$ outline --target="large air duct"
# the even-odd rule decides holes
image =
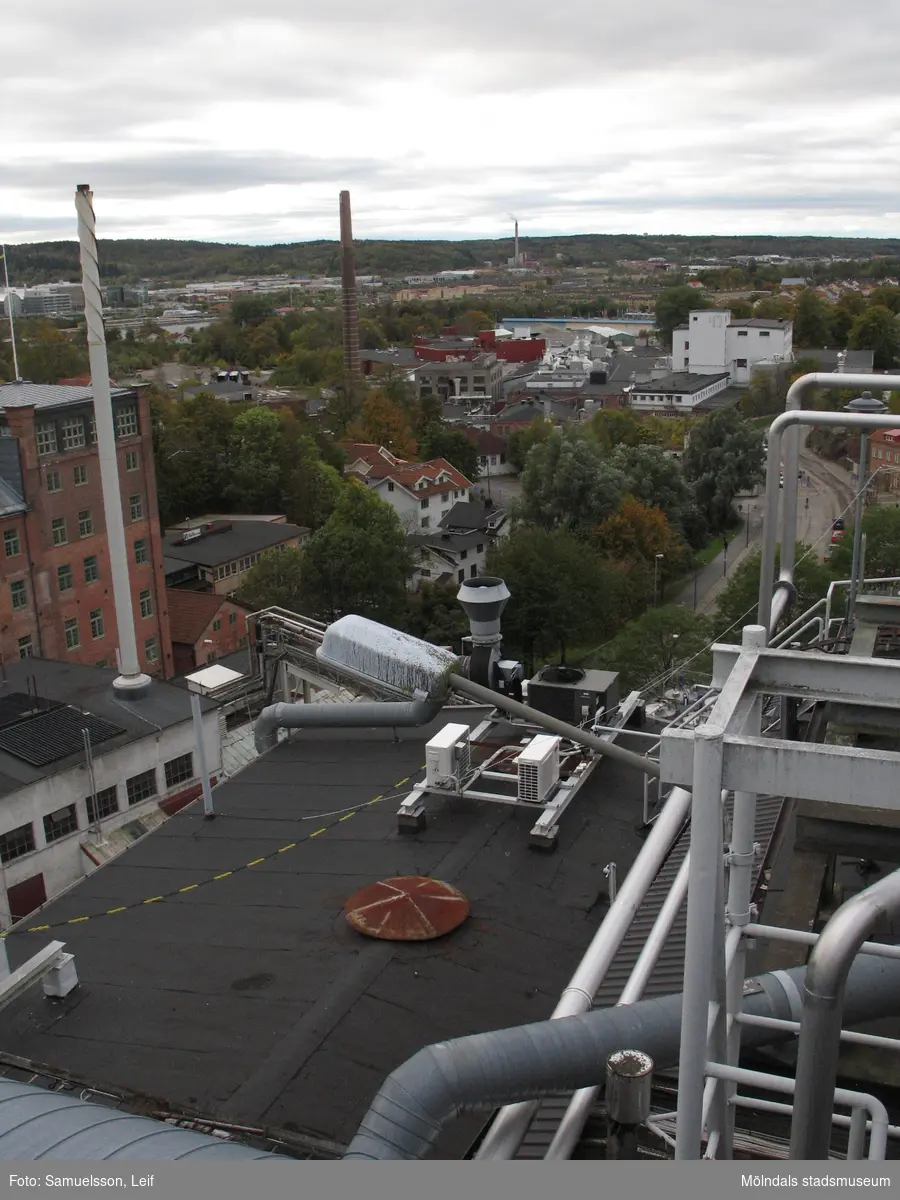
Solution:
[[[131,1161],[207,1161],[272,1159],[272,1152],[252,1148],[220,1137],[175,1127],[163,1121],[138,1115],[34,1085],[0,1078],[0,1159],[10,1161],[60,1160],[82,1162]]]
[[[444,1126],[455,1116],[602,1084],[607,1057],[624,1047],[650,1055],[659,1071],[677,1066],[680,1045],[682,996],[678,994],[448,1041],[425,1047],[391,1074],[380,1089],[344,1157],[350,1160],[423,1159],[430,1154]],[[861,954],[850,971],[845,994],[844,1022],[850,1026],[896,1014],[900,991],[900,961]],[[797,1020],[796,996],[803,993],[806,967],[758,976],[743,999],[743,1011],[750,1015],[789,1021]],[[767,1046],[795,1035],[752,1025],[742,1026],[742,1047]]]
[[[257,753],[262,754],[277,745],[279,729],[326,728],[394,728],[422,726],[437,717],[444,700],[420,696],[409,702],[365,702],[341,704],[277,703],[264,709],[254,724],[254,740]]]
[[[347,190],[340,192],[340,229],[343,335],[344,369],[347,376],[358,375],[360,368],[360,354],[356,280],[351,219],[350,194]]]

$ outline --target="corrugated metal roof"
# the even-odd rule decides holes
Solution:
[[[260,1159],[274,1157],[267,1153],[213,1136],[175,1128],[163,1122],[126,1113],[29,1084],[0,1078],[0,1159],[17,1161],[56,1160],[81,1161],[108,1161],[118,1159],[125,1161],[201,1159],[208,1160]]]
[[[690,823],[684,828],[652,884],[594,1000],[594,1008],[610,1007],[617,1003],[690,846]],[[682,992],[686,927],[686,903],[683,904],[643,994],[645,999]],[[569,1098],[551,1097],[541,1103],[516,1155],[517,1159],[543,1159],[568,1105]],[[753,888],[757,888],[785,802],[784,798],[760,796],[757,801],[755,840],[760,845],[761,853],[754,867]],[[730,796],[725,811],[726,823],[730,823],[732,803]]]
[[[36,409],[61,407],[93,400],[92,388],[83,386],[49,385],[25,382],[0,384],[0,410],[15,407],[34,405]],[[114,398],[126,395],[129,389],[113,388],[111,393]]]

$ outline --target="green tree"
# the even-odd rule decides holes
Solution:
[[[262,554],[259,560],[245,575],[239,591],[240,600],[255,610],[271,607],[280,607],[292,612],[302,612],[305,598],[303,584],[305,572],[303,551],[295,546],[280,550],[268,551]]]
[[[273,315],[273,306],[271,300],[261,295],[249,295],[234,298],[231,304],[231,319],[234,324],[243,329],[249,326],[260,325]]]
[[[654,685],[650,690],[657,695],[677,684],[682,675],[686,681],[708,678],[711,666],[711,656],[707,648],[712,640],[713,628],[709,620],[680,605],[650,608],[641,616],[627,625],[598,655],[599,660],[607,669],[620,672],[624,689],[642,689],[647,685]]]
[[[34,383],[56,384],[60,379],[73,377],[86,373],[89,368],[87,350],[82,339],[76,341],[66,336],[62,330],[50,322],[42,319],[30,319],[17,326],[17,346],[20,374],[22,378]]]
[[[679,524],[685,511],[693,505],[693,495],[685,480],[679,464],[658,447],[646,445],[634,445],[620,444],[613,451],[609,458],[610,463],[623,473],[627,482],[627,490],[631,495],[645,504],[658,507],[673,525]]]
[[[619,446],[634,447],[652,443],[656,441],[655,431],[629,411],[617,409],[601,409],[594,413],[585,424],[585,429],[604,449],[609,450]]]
[[[793,311],[793,302],[788,296],[766,296],[756,304],[753,315],[758,318],[773,320],[790,319]]]
[[[458,585],[424,581],[417,592],[409,594],[404,624],[406,631],[432,644],[448,645],[459,651],[462,638],[469,634],[469,622],[457,599]]]
[[[832,332],[835,344],[841,347],[846,346],[855,320],[864,312],[867,306],[865,300],[860,293],[850,291],[843,293],[835,305],[832,314]]]
[[[305,594],[316,615],[328,622],[351,612],[390,624],[402,623],[406,607],[406,584],[413,571],[413,558],[410,545],[395,511],[360,482],[347,480],[330,517],[307,544],[304,557],[306,573]]]
[[[733,520],[733,500],[739,491],[747,490],[763,480],[762,440],[758,430],[741,418],[734,409],[719,409],[700,421],[693,427],[684,458],[684,477],[693,484],[696,502],[714,532],[724,530]]]
[[[820,348],[831,344],[832,321],[832,309],[828,304],[815,290],[808,288],[800,293],[796,301],[793,319],[793,341],[796,346]]]
[[[586,530],[598,524],[617,508],[627,486],[625,475],[606,460],[600,447],[579,429],[568,427],[562,430],[554,429],[546,440],[535,445],[532,449],[521,477],[522,492],[517,514],[520,519],[547,529],[562,528]]]
[[[234,420],[229,448],[230,478],[224,493],[236,510],[252,513],[275,512],[280,501],[282,468],[280,445],[282,426],[277,413],[265,407],[258,406],[243,411]]]
[[[159,510],[163,526],[209,512],[222,511],[230,477],[232,425],[241,409],[208,392],[197,393],[176,404],[168,397],[155,392],[150,399]]]
[[[868,299],[869,306],[881,306],[886,307],[896,315],[900,312],[900,287],[893,285],[881,285],[870,292]]]
[[[517,647],[524,656],[530,672],[538,657],[558,650],[560,663],[565,662],[567,648],[577,645],[581,639],[615,623],[618,618],[617,578],[614,571],[576,537],[564,529],[545,530],[521,525],[490,552],[488,559],[488,571],[503,578],[510,590],[511,598],[504,614],[504,634],[506,643]]]
[[[506,457],[516,471],[521,472],[524,468],[530,450],[537,443],[546,441],[553,429],[552,423],[543,416],[538,416],[527,425],[518,427],[510,436],[507,446]]]
[[[664,289],[657,299],[655,307],[656,325],[662,343],[669,348],[672,344],[672,333],[676,327],[687,324],[691,310],[709,309],[713,304],[704,293],[686,285],[680,285]]]
[[[874,354],[874,369],[879,370],[889,370],[894,366],[900,352],[900,323],[892,311],[886,306],[875,305],[866,309],[854,322],[849,335],[849,348],[871,350]]]
[[[725,588],[719,596],[716,629],[723,636],[727,632],[729,641],[739,642],[742,626],[756,623],[761,563],[761,553],[757,550],[750,553],[732,573]],[[792,615],[797,615],[825,596],[831,577],[818,551],[803,543],[798,543],[796,549],[796,562],[794,576],[797,596]],[[790,615],[781,624],[785,627],[794,617]]]
[[[360,348],[366,350],[381,350],[387,346],[387,340],[381,325],[370,317],[359,317],[359,332]]]
[[[459,471],[473,484],[477,481],[480,474],[477,449],[461,430],[451,428],[442,423],[431,425],[425,433],[420,446],[420,459],[425,462],[435,458],[443,458]]]
[[[460,314],[453,323],[461,336],[473,336],[482,331],[494,328],[494,322],[490,315],[483,311],[470,309]]]
[[[862,530],[866,538],[865,569],[866,577],[900,575],[900,509],[890,505],[873,505],[863,513]],[[854,533],[853,528],[848,526],[844,538],[836,548],[829,564],[830,570],[835,578],[846,579],[850,577],[852,565],[852,544]]]

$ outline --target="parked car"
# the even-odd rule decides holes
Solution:
[[[845,521],[843,517],[838,517],[833,520],[832,529],[838,531],[845,531]]]

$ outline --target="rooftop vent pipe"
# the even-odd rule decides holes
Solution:
[[[345,1159],[423,1159],[431,1152],[445,1124],[458,1115],[599,1085],[608,1056],[625,1047],[650,1055],[658,1070],[677,1066],[680,1044],[682,998],[681,994],[586,1012],[575,1016],[460,1038],[425,1047],[391,1074],[381,1087],[347,1152]],[[848,979],[844,1009],[845,1024],[851,1025],[895,1014],[900,987],[900,961],[862,955],[856,959]],[[803,992],[806,967],[759,976],[753,981],[761,989],[744,996],[744,1011],[750,1015],[794,1021],[798,1015],[793,997]],[[794,1035],[747,1024],[741,1028],[744,1048],[770,1045]]]
[[[472,652],[465,672],[470,680],[487,687],[493,687],[495,663],[499,661],[502,636],[501,629],[501,617],[511,594],[502,578],[490,576],[480,576],[469,579],[461,585],[457,598],[469,620],[472,644]]]

